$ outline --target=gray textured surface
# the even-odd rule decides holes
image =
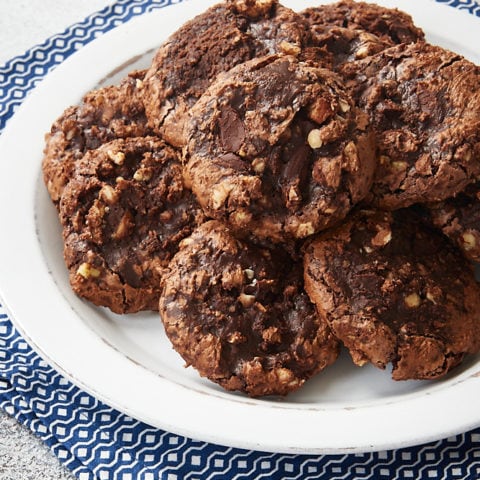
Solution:
[[[25,427],[21,425],[14,419],[0,409],[0,480],[73,480],[75,477],[64,467],[60,463],[48,447],[44,444]]]

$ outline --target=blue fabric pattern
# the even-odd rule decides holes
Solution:
[[[31,348],[14,327],[0,304],[0,407],[32,430],[80,480],[237,480],[340,479],[455,479],[471,480],[480,478],[480,428],[463,434],[425,445],[389,451],[344,455],[286,455],[243,450],[196,441],[151,427],[107,406],[75,386],[44,362]],[[118,0],[113,4],[0,66],[0,131],[38,81],[75,51],[102,34],[134,17],[182,0]],[[480,17],[480,4],[473,0],[435,0]]]
[[[435,0],[439,3],[443,3],[461,10],[465,10],[474,15],[480,16],[480,5],[477,0]]]

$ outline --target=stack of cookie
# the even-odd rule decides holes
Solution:
[[[120,314],[159,309],[167,334],[177,352],[202,375],[230,390],[239,390],[253,396],[287,394],[335,361],[343,344],[357,366],[369,362],[383,369],[390,363],[394,380],[438,378],[460,363],[465,355],[480,351],[480,288],[474,278],[472,262],[480,258],[479,208],[477,179],[480,174],[480,69],[459,55],[427,43],[421,31],[404,12],[349,0],[295,12],[272,0],[226,0],[185,24],[159,48],[148,71],[133,72],[119,84],[87,93],[80,105],[68,108],[47,133],[43,168],[45,183],[62,221],[65,259],[73,290],[83,298]]]

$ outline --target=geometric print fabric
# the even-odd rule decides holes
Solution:
[[[311,455],[275,454],[226,447],[193,440],[155,428],[133,419],[104,404],[72,384],[42,360],[30,347],[15,329],[0,305],[0,407],[28,427],[47,444],[61,461],[81,480],[222,480],[231,479],[246,480],[269,479],[275,480],[304,479],[339,480],[454,479],[472,480],[480,478],[480,428],[460,435],[425,445],[401,449],[359,454]]]

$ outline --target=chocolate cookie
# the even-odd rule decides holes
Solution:
[[[377,131],[377,142],[379,162],[369,202],[386,209],[394,209],[408,206],[418,202],[439,201],[455,195],[480,175],[480,74],[480,68],[459,55],[439,47],[422,42],[395,46],[373,56],[348,64],[343,72],[351,82],[352,92],[360,107],[368,113],[373,126]]]
[[[65,186],[60,203],[60,216],[64,231],[64,256],[70,275],[71,286],[76,293],[97,305],[106,306],[116,313],[128,313],[144,310],[158,310],[159,287],[163,271],[178,248],[178,242],[190,233],[204,218],[191,192],[185,189],[182,179],[182,171],[177,152],[160,140],[152,137],[120,139],[107,143],[95,150],[88,151],[82,159],[77,161],[73,179]]]
[[[461,192],[454,197],[441,202],[425,205],[426,209],[433,224],[437,227],[441,229],[443,233],[457,245],[468,259],[478,262],[480,261],[480,183],[475,183],[467,187],[465,191]]]
[[[331,63],[330,67],[341,73],[343,64],[365,58],[374,54],[382,51],[394,45],[395,44],[387,39],[381,39],[375,35],[364,30],[343,28],[334,26],[326,26],[316,32],[312,30],[313,45],[322,52],[325,59],[321,58],[322,54],[317,52],[317,55],[324,64],[328,58]]]
[[[336,26],[356,30],[363,30],[373,34],[382,40],[392,44],[409,43],[424,39],[424,33],[420,28],[416,27],[410,15],[397,9],[386,8],[375,4],[350,0],[343,0],[336,3],[316,6],[304,10],[301,14],[308,22],[314,34],[321,35],[332,26]]]
[[[191,110],[191,117],[187,129],[189,141],[186,150],[186,175],[200,203],[207,215],[226,222],[238,233],[248,231],[258,238],[280,242],[306,237],[341,220],[355,204],[365,196],[370,187],[375,166],[374,143],[365,114],[357,110],[335,73],[300,62],[294,56],[269,56],[244,63],[221,75],[217,79]]]
[[[64,187],[71,177],[76,160],[82,158],[85,152],[97,148],[102,144],[117,138],[122,138],[142,136],[147,135],[146,120],[143,104],[139,94],[143,84],[144,71],[131,72],[119,85],[114,85],[92,91],[86,94],[80,105],[67,108],[60,118],[55,121],[46,137],[46,142],[42,167],[45,184],[54,203],[58,204]]]
[[[213,79],[221,72],[227,71],[234,66],[259,56],[280,52],[290,53],[299,51],[309,34],[307,25],[301,16],[291,10],[280,5],[277,0],[229,0],[214,6],[184,25],[170,37],[158,51],[146,76],[145,103],[149,124],[169,142],[176,146],[183,146],[185,142],[183,127],[189,109],[204,92]]]
[[[338,344],[325,321],[318,316],[314,306],[303,291],[302,266],[292,261],[283,251],[271,251],[242,242],[233,237],[225,226],[216,221],[210,221],[200,226],[191,236],[181,242],[180,251],[175,255],[163,280],[163,289],[160,299],[160,312],[168,336],[177,352],[203,376],[217,383],[228,390],[239,390],[254,396],[277,394],[284,395],[299,388],[307,379],[335,361],[338,354]]]
[[[305,288],[319,311],[328,321],[334,333],[348,348],[355,363],[361,365],[369,362],[383,369],[390,361],[393,366],[392,376],[395,380],[436,378],[441,376],[460,363],[466,353],[477,353],[480,349],[480,289],[474,278],[471,266],[440,232],[424,225],[411,210],[400,210],[393,212],[359,211],[340,226],[319,235],[306,246],[304,258],[305,274]]]

